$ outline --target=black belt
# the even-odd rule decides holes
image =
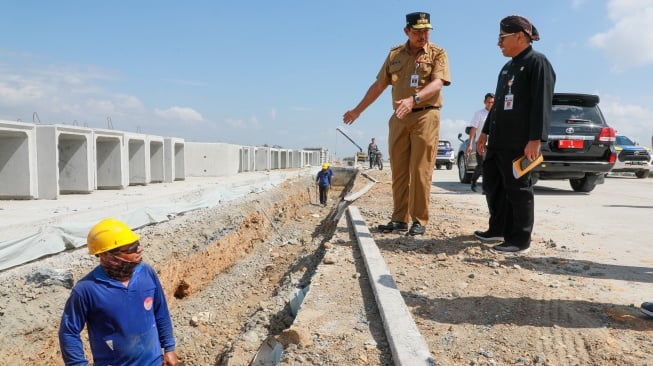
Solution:
[[[434,109],[440,109],[440,107],[432,106],[427,106],[425,107],[418,108],[414,108],[413,107],[412,112],[417,112],[425,110]]]

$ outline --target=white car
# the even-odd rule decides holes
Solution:
[[[649,176],[651,168],[651,164],[652,158],[650,148],[641,146],[634,142],[628,137],[621,135],[617,135],[615,142],[615,149],[617,153],[617,158],[615,163],[610,172],[633,172],[637,178],[645,178]]]
[[[439,169],[443,166],[446,166],[447,170],[451,170],[455,162],[455,152],[451,144],[448,140],[440,140],[438,143],[438,147],[436,159],[436,168]]]

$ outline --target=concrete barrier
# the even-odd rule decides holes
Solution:
[[[7,121],[0,121],[0,198],[5,199],[32,199],[38,196],[36,156],[36,141],[35,126],[31,124]]]

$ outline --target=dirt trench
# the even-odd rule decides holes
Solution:
[[[306,181],[287,183],[275,190],[270,197],[249,201],[236,228],[212,243],[182,256],[172,256],[162,268],[160,275],[163,283],[167,284],[166,293],[175,293],[169,304],[175,313],[175,331],[184,365],[250,365],[261,347],[293,324],[294,317],[290,304],[293,294],[309,285],[315,269],[324,257],[324,245],[331,237],[336,226],[339,203],[353,185],[353,180],[344,186],[333,188],[329,207],[321,207],[315,202],[314,187],[305,189]],[[187,312],[190,307],[196,313]]]
[[[142,236],[144,261],[150,263],[158,272],[167,297],[177,340],[177,352],[184,365],[249,365],[265,340],[279,334],[291,325],[294,317],[289,304],[292,294],[308,285],[316,267],[324,257],[324,244],[332,235],[336,225],[337,204],[353,186],[355,178],[332,190],[328,207],[317,205],[312,177],[299,177],[268,191],[250,194],[234,202],[177,216],[169,221],[137,230]],[[0,274],[0,317],[1,327],[0,365],[62,365],[57,335],[59,321],[69,290],[63,286],[46,286],[26,281],[33,273],[45,269],[68,272],[77,281],[98,263],[82,248],[40,260]],[[85,355],[91,356],[88,347]]]

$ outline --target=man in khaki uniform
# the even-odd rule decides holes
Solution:
[[[386,232],[408,230],[407,220],[412,220],[412,225],[409,231],[411,235],[424,235],[429,210],[431,181],[439,137],[440,111],[442,104],[441,87],[451,84],[447,55],[445,50],[428,41],[432,27],[429,14],[424,12],[407,13],[404,31],[408,38],[406,43],[391,49],[375,81],[355,108],[346,112],[343,117],[344,124],[352,124],[368,106],[372,104],[383,92],[388,85],[392,85],[393,114],[389,121],[389,151],[392,169],[393,211],[391,221],[386,225],[379,225],[379,231]]]

